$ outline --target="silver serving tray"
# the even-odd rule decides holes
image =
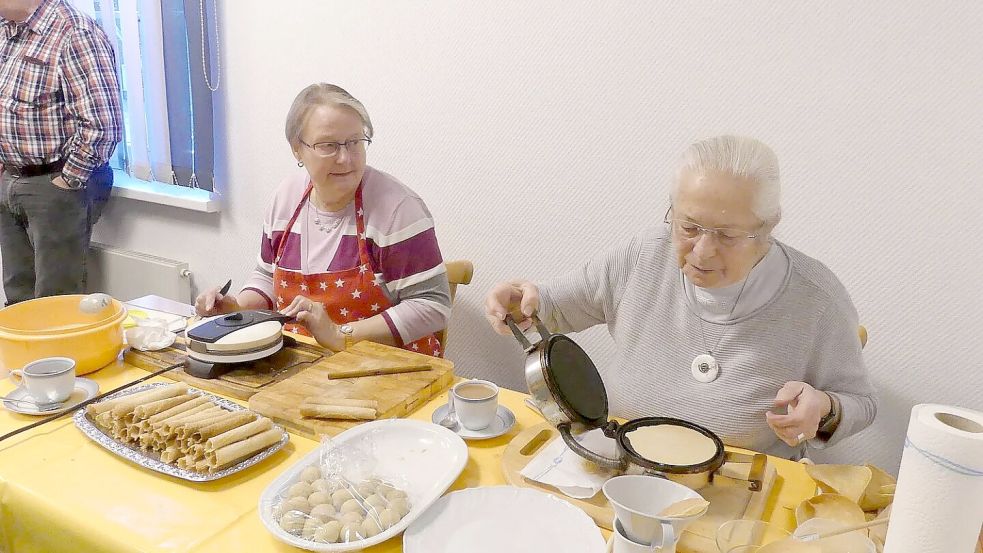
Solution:
[[[85,409],[80,409],[73,417],[76,425],[86,436],[113,453],[136,464],[155,471],[188,481],[201,482],[217,480],[239,472],[262,461],[282,448],[289,441],[289,434],[284,431],[281,440],[253,456],[235,465],[214,473],[200,473],[188,470],[160,461],[158,453],[151,451],[143,451],[137,446],[127,443],[121,443],[101,430],[88,415]],[[248,409],[234,402],[191,387],[188,392],[206,397],[227,411],[244,411]],[[106,397],[103,401],[117,398],[157,387],[171,385],[167,383],[153,383],[124,390]],[[273,427],[283,429],[276,425]]]

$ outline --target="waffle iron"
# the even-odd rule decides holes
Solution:
[[[184,369],[186,373],[196,377],[208,379],[216,378],[235,368],[239,364],[255,361],[274,354],[284,347],[283,323],[294,319],[276,311],[266,310],[246,310],[204,319],[186,329],[187,347],[187,363]]]

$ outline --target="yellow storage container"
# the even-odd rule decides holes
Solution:
[[[0,367],[8,370],[17,369],[34,360],[55,356],[69,357],[76,361],[76,375],[88,374],[113,362],[123,347],[123,322],[127,317],[127,312],[123,304],[113,298],[108,306],[96,313],[86,313],[79,309],[84,295],[65,295],[39,298],[19,303],[0,309]]]

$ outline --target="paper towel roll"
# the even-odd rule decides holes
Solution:
[[[919,404],[912,409],[886,541],[884,553],[973,553],[983,522],[983,413],[962,408],[935,404]]]

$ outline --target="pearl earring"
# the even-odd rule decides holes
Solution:
[[[298,167],[303,167],[304,165],[305,164],[301,161],[298,161],[297,164]]]

